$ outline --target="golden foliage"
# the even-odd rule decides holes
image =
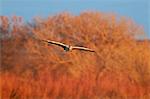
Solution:
[[[43,19],[39,17],[35,18],[31,23],[24,23],[21,17],[15,16],[11,18],[4,16],[0,16],[1,53],[1,61],[0,76],[1,80],[0,84],[1,88],[1,97],[4,98],[22,99],[31,98],[42,98],[44,99],[49,98],[53,99],[57,98],[66,99],[93,99],[124,98],[141,98],[141,99],[150,97],[150,60],[150,45],[149,41],[139,40],[135,38],[140,36],[144,33],[141,27],[137,25],[132,20],[124,18],[125,17],[119,18],[113,14],[107,14],[96,12],[84,12],[77,16],[67,13],[63,13]],[[97,53],[89,53],[81,51],[64,52],[63,50],[56,46],[52,45],[48,46],[44,43],[38,41],[35,37],[42,39],[48,39],[62,42],[67,44],[83,46],[89,47],[95,50]]]

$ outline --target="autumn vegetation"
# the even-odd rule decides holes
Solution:
[[[73,15],[65,12],[56,15],[50,16],[46,18],[36,17],[30,22],[25,22],[23,18],[18,16],[6,17],[8,16],[0,16],[0,62],[1,60],[0,69],[0,95],[1,99],[150,99],[150,44],[149,40],[146,40],[144,31],[142,26],[137,24],[129,18],[123,17],[110,13],[90,12],[84,12],[79,15]],[[42,42],[34,38],[46,39],[58,41],[68,44],[88,47],[94,49],[97,53],[91,53],[83,51],[78,51],[66,52],[61,48],[57,46],[53,45],[47,45],[46,43]]]

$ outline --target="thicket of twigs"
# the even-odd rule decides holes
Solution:
[[[124,17],[117,17],[116,15],[96,12],[84,12],[79,15],[75,16],[68,13],[63,13],[53,16],[49,16],[46,20],[39,17],[33,19],[31,23],[24,22],[22,18],[17,16],[14,16],[10,18],[3,16],[0,17],[0,24],[1,54],[0,61],[1,59],[0,76],[0,85],[1,91],[0,91],[2,99],[32,99],[30,98],[39,99],[107,99],[111,98],[116,99],[125,99],[129,98],[146,99],[150,98],[150,45],[149,41],[145,40],[138,40],[137,38],[144,34],[142,27],[138,25],[131,20]],[[42,39],[46,39],[63,42],[63,43],[88,47],[94,49],[97,53],[92,53],[81,51],[64,52],[61,48],[54,45],[46,46],[48,45],[43,42],[38,41],[35,37]]]

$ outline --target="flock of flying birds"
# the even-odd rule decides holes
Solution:
[[[91,52],[95,52],[95,51],[89,48],[77,46],[73,46],[69,45],[63,43],[50,40],[40,40],[49,44],[51,44],[56,45],[63,48],[66,52],[74,50],[81,50]]]

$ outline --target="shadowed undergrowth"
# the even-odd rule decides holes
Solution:
[[[108,14],[96,12],[84,12],[77,16],[67,13],[63,13],[43,19],[39,17],[32,19],[34,20],[30,23],[23,22],[22,17],[14,16],[10,18],[3,16],[0,17],[1,53],[1,61],[0,76],[1,80],[0,84],[1,88],[1,98],[20,99],[34,98],[43,99],[49,98],[54,99],[125,99],[129,98],[140,99],[145,99],[150,97],[150,83],[149,85],[150,77],[150,42],[147,40],[138,40],[135,38],[145,35],[141,26],[138,25],[131,20],[124,17],[118,17],[113,14]],[[43,42],[38,41],[35,37],[42,39],[46,39],[58,41],[68,44],[88,47],[94,49],[97,53],[91,53],[80,51],[64,52],[63,49],[53,45],[48,46]]]

